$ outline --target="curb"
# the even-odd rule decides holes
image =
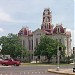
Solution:
[[[70,73],[66,73],[58,71],[53,71],[49,69],[48,68],[48,72],[59,74],[70,75],[75,75],[75,72],[74,74]]]
[[[21,66],[55,66],[57,65],[53,65],[45,64],[39,64],[27,63],[21,63]]]
[[[0,68],[5,67],[12,67],[10,66],[0,66]]]

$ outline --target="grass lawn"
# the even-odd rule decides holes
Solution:
[[[30,65],[35,66],[37,66],[41,65],[42,66],[53,65],[57,65],[57,63],[52,63],[48,64],[47,62],[47,64],[43,63],[22,63],[20,64],[25,66],[28,65],[32,66]],[[59,65],[64,65],[62,66],[66,65],[67,66],[72,64],[64,64],[60,63]]]

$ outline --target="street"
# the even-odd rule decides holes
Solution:
[[[18,66],[20,67],[16,66],[0,66],[0,75],[60,75],[62,74],[57,74],[48,72],[46,71],[50,68],[55,68],[57,66],[47,66],[49,65],[45,66],[42,66],[38,65],[40,66],[36,66],[30,65],[32,66],[28,65],[26,66]]]

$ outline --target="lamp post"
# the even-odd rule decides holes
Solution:
[[[60,56],[59,45],[57,48],[57,69],[55,70],[59,71],[59,56]]]

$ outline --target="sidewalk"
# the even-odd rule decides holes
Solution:
[[[69,75],[75,75],[75,72],[74,74],[73,69],[59,69],[59,71],[58,71],[55,69],[48,69],[48,73],[49,72],[60,74]]]

